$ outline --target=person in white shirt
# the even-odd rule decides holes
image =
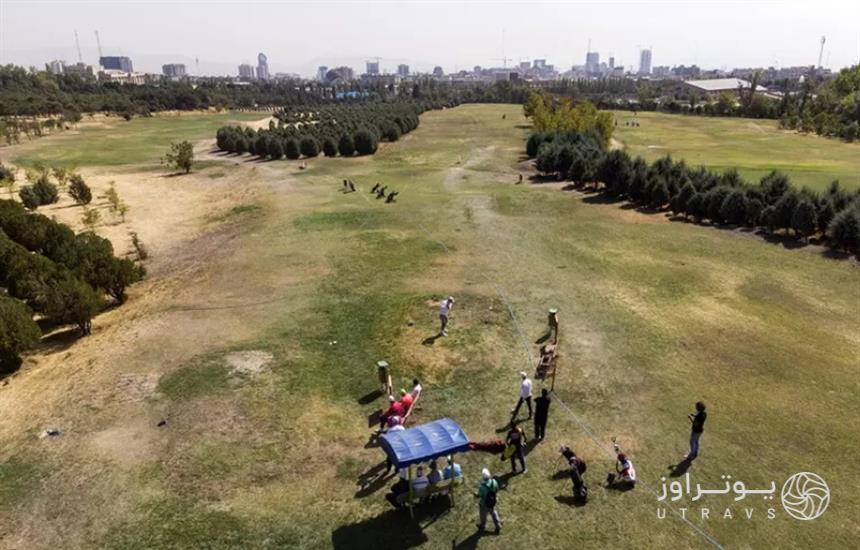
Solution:
[[[450,311],[453,306],[454,302],[454,298],[451,296],[449,296],[443,300],[440,305],[439,314],[441,325],[439,335],[443,336],[447,336],[447,328],[449,315]]]
[[[529,412],[528,419],[532,419],[532,381],[528,378],[527,373],[523,371],[520,373],[521,379],[520,395],[516,406],[511,410],[512,420],[516,419],[519,409],[523,402],[526,402]]]
[[[416,473],[416,477],[412,481],[412,487],[414,492],[417,493],[423,492],[429,485],[429,481],[428,477],[424,474],[424,470],[423,466],[418,466]]]
[[[611,474],[608,478],[608,485],[622,490],[632,489],[636,483],[636,472],[631,460],[623,453],[618,453],[616,465],[616,474]]]

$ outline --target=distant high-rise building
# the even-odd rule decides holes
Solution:
[[[269,69],[267,61],[267,56],[263,53],[258,53],[258,63],[256,71],[256,75],[258,79],[263,80],[269,80],[270,76]]]
[[[254,78],[254,67],[249,64],[241,64],[238,68],[238,74],[240,79],[250,80]]]
[[[366,74],[371,75],[379,75],[379,61],[366,61]]]
[[[652,53],[650,48],[641,50],[640,55],[639,74],[643,75],[647,75],[651,73]]]
[[[531,64],[527,61],[523,61],[519,63],[519,69],[521,73],[526,73],[531,68]]]
[[[61,60],[52,60],[46,64],[46,70],[52,74],[56,75],[63,74],[65,69],[65,61]]]
[[[99,58],[99,63],[102,68],[106,70],[117,70],[130,73],[133,72],[133,65],[131,59],[127,57],[117,56],[104,56]]]
[[[586,58],[586,62],[585,67],[586,73],[593,75],[598,74],[599,70],[600,61],[599,60],[599,52],[587,52]]]
[[[608,65],[609,69],[614,69],[615,67],[615,60],[614,56],[610,56],[608,60]]]
[[[354,72],[352,68],[346,66],[342,66],[331,69],[327,74],[325,79],[328,81],[332,81],[338,79],[349,81],[354,80]]]
[[[86,64],[82,62],[79,62],[72,65],[64,65],[64,73],[77,75],[83,77],[94,77],[94,72],[92,66]]]
[[[410,71],[409,69],[409,65],[405,64],[399,64],[397,70],[397,74],[401,77],[405,77],[409,76]]]
[[[162,67],[163,76],[164,75],[171,78],[180,78],[186,76],[186,66],[183,64],[165,64]]]
[[[444,76],[444,72],[442,67],[440,66],[435,66],[432,73],[434,77],[442,77]]]
[[[328,67],[326,66],[319,66],[317,70],[317,80],[321,81],[325,81],[326,79],[326,75],[328,72]]]
[[[544,59],[535,59],[533,62],[533,67],[534,69],[539,71],[544,69],[546,65],[546,60]]]

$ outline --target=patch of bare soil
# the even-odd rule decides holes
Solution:
[[[251,376],[256,375],[264,371],[269,364],[273,359],[273,355],[267,352],[258,350],[248,350],[246,351],[234,352],[228,353],[225,357],[225,361],[232,374],[237,374]]]

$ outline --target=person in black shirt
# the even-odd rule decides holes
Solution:
[[[535,400],[535,416],[534,414],[535,437],[540,441],[544,439],[549,407],[551,403],[551,399],[546,388],[543,388],[541,392],[541,396]]]
[[[693,460],[698,456],[699,446],[699,441],[707,416],[705,404],[700,401],[695,404],[697,413],[691,413],[687,415],[691,423],[690,451],[685,457],[686,460]]]

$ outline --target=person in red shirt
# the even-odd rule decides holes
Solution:
[[[402,403],[395,400],[393,396],[389,396],[390,405],[387,411],[381,416],[380,421],[380,431],[384,428],[389,417],[394,416],[403,417],[406,412]]]
[[[404,414],[408,414],[411,410],[413,403],[413,396],[408,392],[404,389],[400,389],[400,403],[404,409]]]

